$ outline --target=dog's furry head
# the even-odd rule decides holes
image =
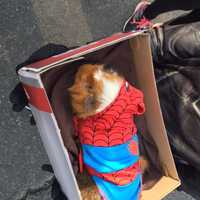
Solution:
[[[113,70],[105,70],[103,65],[99,64],[85,64],[79,67],[79,69],[75,76],[75,80],[73,86],[68,89],[71,99],[71,103],[73,111],[79,118],[84,118],[91,115],[95,114],[101,103],[101,97],[104,90],[104,80],[122,80],[122,79],[117,73],[112,71]]]

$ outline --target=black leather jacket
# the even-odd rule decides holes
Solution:
[[[195,11],[191,13],[180,17],[163,25],[162,27],[156,28],[151,31],[151,43],[157,84],[161,106],[166,127],[169,139],[175,159],[184,161],[200,170],[200,19],[199,11]]]

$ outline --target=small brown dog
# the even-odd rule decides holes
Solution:
[[[81,66],[76,74],[74,83],[72,87],[68,89],[71,99],[71,103],[74,114],[79,118],[82,119],[92,116],[104,110],[109,105],[114,101],[118,94],[122,85],[125,81],[124,78],[112,70],[106,70],[103,65],[95,64],[94,65],[90,64],[86,64]],[[149,166],[148,161],[142,156],[140,159],[141,171],[146,171]],[[86,192],[88,194],[88,190],[80,186],[84,190],[81,190],[82,196],[86,196]],[[89,194],[93,196],[93,195],[97,196],[95,188],[91,190],[93,190]],[[91,197],[87,197],[87,199],[94,199]]]

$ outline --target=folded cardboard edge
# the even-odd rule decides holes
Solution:
[[[88,44],[60,54],[51,57],[37,62],[30,65],[26,66],[23,67],[23,70],[28,70],[36,73],[41,71],[50,67],[51,68],[56,67],[58,63],[65,62],[71,59],[75,59],[79,57],[83,56],[87,54],[101,49],[116,43],[129,39],[138,35],[143,34],[144,31],[137,31],[139,32],[134,32],[122,33],[120,32],[98,41],[94,42]]]
[[[40,110],[35,106],[30,104],[30,107],[36,122],[38,130],[42,139],[43,143],[56,177],[58,180],[64,193],[68,198],[76,200],[81,200],[81,196],[76,179],[74,175],[72,167],[68,153],[64,145],[58,125],[54,115],[54,113],[45,112]],[[41,88],[45,90],[39,74],[37,74],[30,72],[21,71],[19,74],[21,82],[32,87]],[[48,97],[47,99],[46,104],[50,104]],[[59,156],[54,154],[59,151]],[[67,187],[68,184],[70,184],[70,188]],[[29,95],[27,93],[27,98]],[[47,96],[46,91],[45,94]]]
[[[134,52],[133,57],[133,61],[135,65],[135,71],[137,75],[139,85],[145,94],[145,103],[147,108],[145,113],[147,126],[150,131],[153,138],[159,150],[161,161],[166,174],[166,175],[179,181],[179,179],[174,161],[171,151],[166,131],[161,111],[155,79],[152,59],[150,45],[150,40],[148,35],[140,35],[136,38],[130,39],[130,45]],[[144,51],[141,50],[143,47]]]
[[[174,190],[179,186],[180,186],[180,181],[174,179],[169,177],[163,176],[156,184],[154,187],[148,190],[146,190],[142,191],[142,199],[140,200],[159,200],[163,198],[168,194],[172,192]]]
[[[84,58],[82,55],[81,57],[73,58],[74,59],[69,59],[53,64],[48,67],[41,68],[40,70],[36,70],[34,69],[28,68],[25,66],[20,69],[18,73],[21,74],[27,74],[25,73],[34,74],[41,74],[51,69],[52,68],[56,67],[69,63],[80,60],[84,59]]]
[[[142,89],[145,94],[145,103],[146,107],[145,120],[147,124],[148,129],[150,132],[154,140],[159,151],[159,155],[161,160],[162,167],[165,174],[150,190],[145,191],[142,193],[143,197],[142,200],[157,200],[161,199],[169,193],[175,189],[181,184],[178,175],[172,154],[167,135],[163,119],[157,90],[154,73],[152,58],[151,54],[150,41],[149,35],[140,35],[136,38],[133,38],[129,40],[131,47],[133,51],[133,62],[135,66],[135,71],[139,87]]]

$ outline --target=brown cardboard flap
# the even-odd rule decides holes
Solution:
[[[178,176],[169,144],[163,120],[159,102],[157,90],[155,81],[151,80],[155,80],[151,54],[149,37],[146,35],[139,35],[139,36],[130,40],[130,45],[132,49],[133,63],[134,63],[138,86],[142,89],[145,95],[145,102],[146,108],[145,119],[147,126],[147,128],[153,139],[158,149],[161,163],[166,176],[169,176],[174,179],[179,180]]]
[[[142,192],[142,196],[141,200],[159,200],[163,198],[168,194],[178,187],[180,184],[180,182],[176,180],[169,177],[163,176],[154,186],[154,187],[148,190],[146,190]]]

